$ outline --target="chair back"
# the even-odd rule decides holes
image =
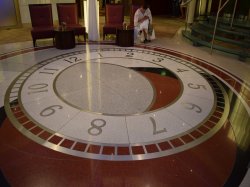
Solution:
[[[51,7],[51,4],[29,4],[29,9],[31,21],[32,27],[40,27],[49,26],[53,26],[52,5]]]
[[[75,3],[57,3],[57,8],[59,24],[62,24],[60,23],[64,22],[68,25],[78,24],[79,23],[78,14],[77,4]]]
[[[120,4],[106,4],[105,9],[105,18],[106,24],[122,24],[124,20],[124,5]]]
[[[133,5],[132,3],[130,10],[130,25],[134,25],[134,18],[135,12],[138,11],[136,10],[140,8],[140,5]]]

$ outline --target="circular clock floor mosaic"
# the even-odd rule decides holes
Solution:
[[[215,163],[221,163],[215,167],[223,168],[224,175],[219,177],[213,184],[222,184],[230,174],[236,159],[236,147],[241,144],[234,138],[238,128],[248,128],[249,120],[250,91],[248,85],[228,72],[205,61],[179,52],[162,48],[146,46],[138,46],[130,48],[122,48],[112,45],[98,45],[78,46],[76,49],[55,54],[51,53],[22,72],[8,87],[5,97],[5,110],[11,126],[18,130],[20,138],[25,138],[29,143],[26,145],[39,143],[41,149],[59,152],[77,159],[92,160],[103,162],[110,161],[111,165],[140,162],[138,161],[155,162],[157,166],[160,160],[168,159],[166,162],[172,170],[177,160],[179,164],[182,157],[186,159],[186,155],[193,155],[196,150],[200,154],[202,150],[212,158],[218,157]],[[185,173],[192,174],[196,159],[198,169],[202,163],[202,159],[195,157],[181,162],[189,168]],[[23,50],[20,55],[26,56],[30,51]],[[226,159],[221,158],[225,153],[231,154]],[[40,48],[37,53],[48,50]],[[8,56],[2,56],[1,59],[8,59]],[[200,177],[197,184],[203,180]],[[249,132],[245,137],[249,139]],[[239,121],[243,119],[241,123],[239,127]],[[194,164],[190,169],[190,163]],[[213,172],[209,170],[208,175]],[[216,166],[209,166],[210,169]],[[209,182],[209,186],[214,182]],[[126,171],[130,171],[127,167]]]

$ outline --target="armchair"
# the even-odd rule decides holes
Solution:
[[[54,29],[53,25],[52,8],[51,4],[29,4],[29,9],[31,20],[32,27],[31,32],[32,37],[33,41],[33,45],[35,48],[36,44],[36,39],[53,38],[54,41]]]
[[[83,35],[85,43],[86,41],[86,28],[79,24],[78,13],[77,4],[75,3],[57,3],[57,8],[59,24],[60,24],[61,26],[62,22],[66,23],[66,27],[74,30],[75,35]]]
[[[103,40],[105,40],[105,36],[108,34],[116,34],[116,30],[118,27],[122,27],[124,19],[124,6],[121,4],[106,4],[105,9],[105,23],[103,27]]]

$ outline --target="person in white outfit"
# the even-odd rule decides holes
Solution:
[[[147,5],[148,4],[144,4],[135,12],[134,19],[134,23],[135,29],[134,27],[135,37],[137,37],[139,33],[142,42],[146,43],[147,42],[151,42],[149,41],[155,38],[154,30],[151,36],[150,34],[149,36],[148,32],[149,24],[152,24],[152,15],[150,10]]]

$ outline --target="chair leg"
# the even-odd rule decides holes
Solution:
[[[33,47],[36,47],[36,39],[33,39]]]
[[[85,31],[83,37],[84,35],[84,42],[86,42],[86,33]]]

